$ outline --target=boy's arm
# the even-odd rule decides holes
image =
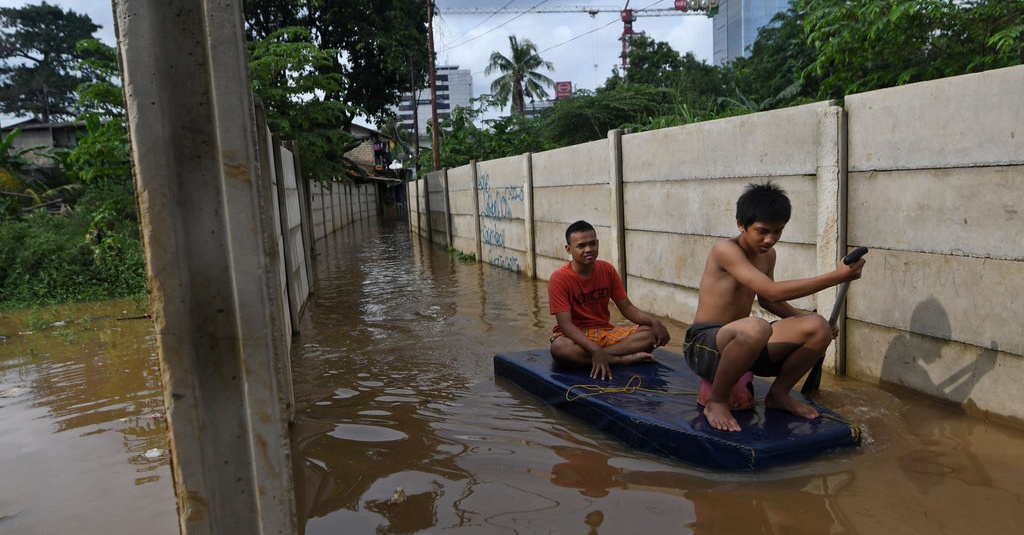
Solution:
[[[786,281],[774,281],[764,272],[760,270],[750,262],[738,245],[726,240],[718,243],[712,250],[717,264],[741,284],[751,289],[762,299],[772,302],[780,302],[807,296],[845,281],[854,280],[860,277],[864,259],[848,266],[842,263],[833,271],[813,277]],[[766,252],[772,256],[770,262],[774,265],[775,251]]]
[[[771,301],[762,296],[758,296],[758,302],[762,308],[780,318],[785,318],[799,315],[801,312],[791,305],[786,301]],[[770,259],[770,265],[766,275],[774,282],[775,256]]]
[[[621,314],[630,321],[639,325],[643,325],[650,328],[654,337],[655,347],[665,346],[671,340],[667,330],[661,322],[640,309],[631,303],[630,299],[626,298],[615,303]]]

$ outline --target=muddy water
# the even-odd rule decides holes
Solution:
[[[135,302],[110,302],[33,311],[0,313],[0,370],[0,534],[76,534],[177,533],[174,497],[167,459],[167,437],[152,326],[148,319],[129,319],[145,313]]]
[[[552,323],[546,308],[546,286],[499,269],[459,263],[451,255],[409,239],[407,227],[351,227],[318,244],[316,292],[295,341],[293,367],[299,418],[293,430],[299,522],[306,534],[507,533],[623,533],[740,534],[1019,533],[1024,522],[1024,432],[965,416],[909,395],[853,381],[824,378],[821,400],[863,427],[864,447],[754,474],[713,472],[633,451],[493,377],[492,354],[544,346]],[[146,321],[118,319],[139,314],[129,302],[1,316],[0,324],[0,394],[0,534],[73,533],[85,535],[177,533],[151,328]],[[685,325],[669,322],[675,352]]]
[[[546,286],[488,266],[461,264],[446,253],[409,239],[406,227],[362,228],[339,234],[322,244],[318,288],[297,345],[294,363],[300,417],[295,429],[299,518],[307,534],[360,533],[626,533],[640,529],[653,533],[739,534],[908,533],[1020,533],[1024,524],[1024,433],[981,421],[912,397],[854,381],[825,380],[821,401],[862,425],[864,447],[756,474],[720,474],[631,450],[549,407],[493,375],[491,358],[494,353],[545,346],[552,319],[547,313]],[[678,351],[685,325],[672,323],[673,350]]]

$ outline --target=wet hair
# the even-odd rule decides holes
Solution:
[[[593,231],[595,230],[593,226],[587,222],[582,220],[580,220],[571,224],[567,229],[565,233],[566,244],[571,246],[571,234],[578,232]]]
[[[781,188],[771,181],[760,184],[749,184],[743,194],[739,197],[736,207],[736,220],[743,227],[747,227],[757,221],[764,223],[787,223],[791,216],[792,207],[789,199]]]

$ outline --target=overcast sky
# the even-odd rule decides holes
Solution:
[[[534,43],[542,58],[553,63],[554,70],[546,73],[553,81],[571,81],[576,88],[593,89],[603,84],[620,62],[622,25],[619,12],[625,5],[625,0],[436,0],[438,14],[434,20],[435,47],[439,65],[456,65],[472,71],[474,97],[489,92],[490,84],[497,75],[484,76],[490,53],[497,51],[509,56],[508,37],[514,35],[521,40],[528,39]],[[703,15],[674,14],[670,16],[638,16],[633,26],[635,32],[644,32],[653,39],[666,42],[680,53],[693,52],[698,59],[712,63],[712,20]],[[111,0],[48,0],[48,3],[89,15],[95,23],[102,26],[98,37],[109,45],[114,44]],[[444,13],[446,8],[527,9],[536,6],[546,8],[565,6],[570,9],[581,6],[607,8],[593,17],[586,13],[468,15]],[[662,9],[674,7],[673,0],[630,0],[630,7],[635,10],[649,8]],[[0,0],[0,6],[13,7],[29,4],[37,4],[41,1]]]

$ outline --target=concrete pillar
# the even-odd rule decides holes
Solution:
[[[433,236],[432,208],[430,196],[431,192],[430,187],[430,175],[438,172],[435,171],[426,175],[423,180],[424,194],[423,192],[426,229],[425,229],[427,241],[430,243],[434,243]]]
[[[479,193],[478,170],[478,160],[471,160],[470,164],[472,171],[471,177],[472,183],[473,212],[475,249],[474,253],[478,263],[478,265],[482,265],[482,235],[480,225],[480,204]]]
[[[609,167],[610,205],[610,226],[611,234],[608,241],[610,246],[605,257],[618,270],[624,286],[628,288],[628,278],[625,248],[625,233],[623,187],[622,144],[621,146],[622,130],[616,129],[608,132],[609,151],[610,163]],[[602,249],[602,255],[606,254]]]
[[[823,273],[833,270],[846,249],[846,179],[847,175],[846,154],[846,112],[839,106],[831,105],[817,110],[818,141],[816,185],[817,189],[817,273]],[[839,322],[841,333],[840,338],[826,351],[825,366],[840,374],[845,373],[843,345],[845,337],[842,333],[845,315],[841,315]],[[819,314],[828,318],[835,302],[837,289],[834,287],[816,294],[815,305]]]
[[[536,249],[533,192],[532,154],[528,153],[523,156],[524,188],[524,214],[526,258],[525,274],[534,280],[537,276],[536,261]]]
[[[297,534],[292,466],[283,385],[279,384],[279,366],[288,359],[288,346],[283,343],[278,259],[269,254],[273,210],[265,190],[270,187],[260,163],[240,3],[210,0],[113,0],[138,199],[166,408],[180,531],[186,535],[236,533],[265,534]]]
[[[442,185],[444,205],[445,230],[446,247],[453,247],[452,226],[452,220],[450,202],[448,168],[444,168],[442,171]]]

